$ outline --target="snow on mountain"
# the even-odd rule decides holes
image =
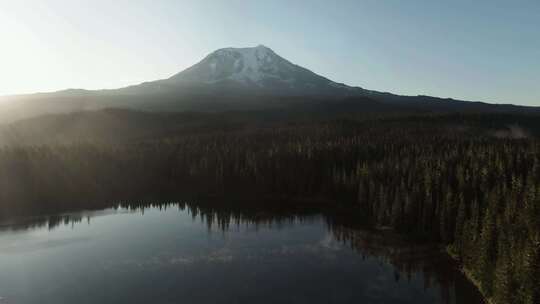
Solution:
[[[193,84],[211,87],[232,87],[236,89],[247,88],[251,90],[256,90],[270,92],[276,94],[286,94],[299,95],[328,94],[349,95],[361,89],[347,86],[330,80],[292,63],[278,55],[274,51],[267,47],[260,45],[252,48],[228,48],[220,49],[208,55],[200,62],[166,80],[167,84]]]

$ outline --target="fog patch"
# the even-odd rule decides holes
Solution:
[[[529,132],[520,126],[518,125],[508,125],[505,129],[497,130],[493,132],[493,136],[497,138],[519,139],[523,139],[530,138],[530,136]]]

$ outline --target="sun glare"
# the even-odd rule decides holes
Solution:
[[[31,27],[19,20],[9,12],[4,11],[0,11],[0,96],[3,95],[34,92],[37,90],[47,90],[49,84],[54,83],[55,76],[55,72],[60,66],[59,62],[52,62],[51,58],[55,57],[50,47],[47,43],[47,37],[41,37],[34,32]]]

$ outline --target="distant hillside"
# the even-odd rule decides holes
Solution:
[[[456,136],[488,137],[497,138],[515,138],[540,137],[540,115],[526,114],[482,113],[454,114],[421,113],[403,110],[394,112],[389,111],[388,106],[364,100],[352,99],[353,100],[331,103],[321,102],[297,103],[295,107],[289,107],[286,111],[276,110],[230,111],[215,113],[193,112],[174,113],[164,112],[148,112],[120,109],[110,109],[62,114],[53,114],[22,120],[0,127],[0,146],[28,146],[61,144],[92,143],[120,145],[189,137],[232,132],[250,132],[254,130],[295,127],[305,125],[322,124],[334,121],[353,121],[357,123],[378,124],[393,128],[414,125],[420,129],[437,129]]]

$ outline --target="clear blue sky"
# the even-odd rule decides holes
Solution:
[[[166,78],[195,63],[214,50],[222,47],[266,45],[287,59],[337,81],[370,89],[410,95],[422,94],[494,102],[540,105],[540,0],[456,0],[448,1],[426,0],[286,1],[268,0],[262,1],[218,0],[214,1],[116,0],[0,0],[0,95],[75,88],[98,89],[120,87],[145,81]]]

